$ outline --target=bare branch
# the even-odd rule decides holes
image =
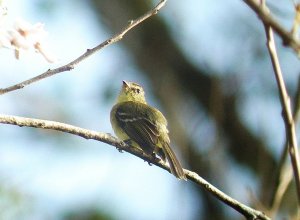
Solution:
[[[63,123],[53,121],[21,117],[8,115],[0,114],[0,123],[5,124],[16,125],[22,127],[24,126],[38,128],[54,130],[63,132],[71,134],[82,137],[86,139],[92,139],[103,142],[116,147],[119,151],[125,151],[138,157],[148,162],[164,169],[170,172],[170,167],[161,160],[150,155],[145,154],[143,151],[135,147],[128,146],[128,145],[109,134],[90,130],[86,129]],[[218,199],[234,209],[243,215],[248,219],[259,219],[267,220],[271,219],[261,212],[251,208],[243,204],[232,198],[199,176],[197,173],[184,169],[186,176],[192,181],[202,187]]]
[[[287,92],[276,50],[274,38],[273,30],[282,38],[284,45],[289,45],[299,56],[300,52],[300,44],[298,40],[293,33],[293,31],[289,32],[284,29],[271,15],[268,9],[265,4],[265,1],[259,0],[245,0],[243,1],[252,8],[262,21],[264,25],[267,38],[267,45],[272,64],[278,87],[280,99],[283,111],[283,118],[285,125],[286,129],[286,139],[290,157],[292,164],[297,191],[298,201],[299,206],[300,204],[300,164],[299,157],[297,140],[295,128],[295,120],[298,116],[298,101],[296,107],[294,117],[291,108],[290,98]],[[275,192],[275,196],[278,201],[280,197],[281,199],[282,192]],[[277,204],[274,204],[280,202],[273,199],[272,208],[276,209]],[[282,184],[281,188],[284,188]]]
[[[281,168],[279,175],[278,186],[277,186],[272,200],[273,200],[271,205],[270,212],[267,212],[272,216],[276,216],[277,213],[282,201],[284,195],[293,179],[293,173],[290,164],[285,164],[285,167],[284,164]]]
[[[133,28],[152,16],[158,13],[159,10],[166,4],[167,0],[162,0],[151,10],[146,13],[140,17],[134,20],[131,20],[128,25],[123,28],[120,32],[103,42],[97,46],[91,49],[89,49],[83,54],[74,60],[67,64],[63,66],[50,70],[50,69],[43,73],[37,76],[14,85],[3,89],[0,89],[0,95],[2,95],[9,92],[17,90],[36,82],[62,72],[69,71],[73,69],[80,63],[98,51],[106,47],[107,46],[117,42],[121,40],[127,33],[129,31]]]
[[[286,165],[286,161],[288,153],[288,140],[286,139],[283,150],[281,154],[281,156],[275,181],[275,185],[274,189],[272,193],[270,209],[270,214],[271,212],[273,216],[275,216],[277,212],[282,200],[284,195],[292,181],[293,180],[293,176],[292,167]],[[299,120],[300,110],[300,77],[298,77],[298,83],[297,90],[295,96],[295,101],[293,112],[293,119],[295,124],[297,124]]]
[[[291,159],[297,191],[299,205],[300,203],[300,166],[298,148],[294,119],[293,116],[290,102],[290,98],[287,92],[280,65],[277,54],[274,37],[273,32],[271,27],[265,24],[265,29],[267,37],[267,45],[273,68],[276,79],[277,85],[278,86],[280,99],[283,111],[283,119],[285,124],[286,130],[286,135],[288,143],[289,154]]]
[[[300,55],[300,43],[298,39],[293,35],[292,31],[288,31],[279,24],[266,8],[261,6],[261,1],[259,0],[243,0],[244,2],[252,8],[265,25],[272,27],[272,28],[282,39],[284,45],[287,45],[291,47],[298,54],[296,55]]]

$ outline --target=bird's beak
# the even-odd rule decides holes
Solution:
[[[124,79],[123,81],[123,86],[127,88],[129,87],[128,81],[127,83]]]

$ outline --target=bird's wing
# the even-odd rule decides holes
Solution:
[[[150,120],[156,117],[156,113],[152,108],[145,104],[132,102],[125,102],[117,108],[116,113],[116,118],[119,125],[130,138],[130,139],[134,141],[144,150],[148,153],[152,153],[159,140],[160,133],[159,128],[155,121]]]

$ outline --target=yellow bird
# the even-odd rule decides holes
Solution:
[[[170,140],[168,134],[167,121],[161,112],[155,108],[152,107],[147,104],[144,91],[142,87],[136,83],[123,81],[123,85],[120,93],[118,97],[117,102],[113,107],[110,114],[110,120],[114,131],[118,138],[126,142],[128,142],[132,145],[140,148],[147,154],[151,155],[154,153],[160,157],[164,161],[168,160],[172,174],[176,176],[179,179],[187,180],[182,167],[175,154],[170,146]]]

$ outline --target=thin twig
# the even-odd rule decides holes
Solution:
[[[76,65],[77,65],[98,51],[106,47],[107,46],[117,42],[121,40],[127,33],[130,30],[145,20],[158,13],[159,10],[166,4],[167,0],[162,0],[151,10],[146,13],[140,17],[134,20],[131,20],[128,25],[123,28],[120,32],[108,39],[103,42],[97,46],[91,49],[89,49],[83,54],[74,60],[67,64],[63,66],[50,70],[50,69],[43,73],[37,76],[14,85],[3,89],[0,89],[0,95],[13,91],[17,90],[36,82],[43,79],[54,75],[60,73],[74,69]]]
[[[266,11],[266,7],[261,7],[261,1],[257,0],[243,0],[246,4],[252,8],[265,25],[271,26],[273,30],[280,36],[282,40],[284,45],[288,45],[289,46],[299,55],[300,55],[300,44],[299,40],[295,37],[291,31],[287,31],[285,28],[280,25],[278,21],[274,18],[273,17],[267,9]]]
[[[267,45],[273,68],[277,84],[279,90],[279,94],[282,107],[283,118],[285,125],[286,135],[288,143],[289,154],[291,159],[297,191],[298,200],[298,204],[300,204],[300,166],[298,148],[294,119],[293,116],[290,102],[290,98],[287,92],[280,65],[277,54],[272,28],[268,25],[265,24],[265,28],[267,39]]]
[[[278,181],[276,188],[274,191],[274,194],[272,199],[271,206],[268,212],[271,217],[274,216],[276,216],[280,206],[283,198],[289,186],[293,179],[293,174],[292,167],[288,164],[284,163],[280,168],[281,168],[279,173]],[[286,153],[284,154],[287,154],[283,156],[285,156],[288,154]],[[284,151],[287,152],[287,150]]]
[[[164,169],[170,172],[169,166],[168,166],[161,160],[150,155],[150,156],[146,154],[141,150],[137,148],[128,146],[128,145],[109,134],[90,130],[63,123],[53,121],[21,117],[8,115],[0,114],[0,123],[5,124],[16,125],[22,127],[22,126],[38,128],[54,130],[63,132],[71,134],[82,137],[86,139],[92,139],[103,142],[116,147],[121,151],[125,151],[138,157],[148,162]],[[269,220],[270,218],[263,213],[247,206],[243,204],[232,198],[199,176],[197,173],[184,169],[185,174],[190,180],[204,188],[207,191],[217,198],[243,215],[248,219],[258,219]]]
[[[274,216],[275,216],[278,210],[284,195],[293,179],[293,175],[292,168],[290,165],[286,165],[286,161],[288,153],[288,141],[287,138],[283,149],[281,155],[277,173],[275,181],[275,185],[274,189],[272,193],[270,208],[270,213]],[[295,125],[299,121],[300,105],[300,75],[298,78],[298,84],[296,94],[294,99],[293,118]]]

